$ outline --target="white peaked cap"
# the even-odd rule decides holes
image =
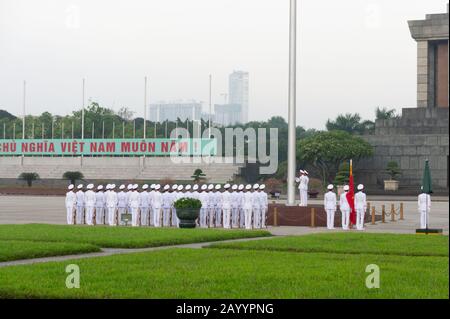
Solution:
[[[151,184],[150,187],[150,189],[154,189],[156,185],[155,184]]]
[[[301,173],[305,173],[305,171],[301,169],[298,171]]]
[[[127,187],[128,190],[130,190],[134,187],[133,186],[132,184],[128,184]]]
[[[232,184],[232,190],[237,190],[238,189],[238,185],[234,184],[233,186]]]
[[[249,184],[248,183],[245,187],[246,190],[251,190],[252,188],[253,187]]]
[[[73,183],[72,185],[71,183],[68,187],[69,190],[72,190],[74,187]]]
[[[191,190],[192,186],[188,184],[188,185],[185,186],[185,190]]]
[[[253,185],[253,189],[258,189],[259,188],[259,184],[257,183]]]
[[[328,190],[332,190],[334,187],[334,185],[333,184],[329,184],[327,187]]]
[[[261,184],[259,187],[260,190],[266,189],[264,188],[266,187],[265,184]]]
[[[179,185],[177,189],[179,191],[183,190],[183,185]]]
[[[97,190],[102,190],[104,188],[103,185],[98,185]]]
[[[115,189],[116,188],[116,184],[111,184],[110,187],[110,189]]]
[[[119,189],[122,190],[126,188],[127,187],[123,184],[121,185],[120,185]]]
[[[164,188],[164,190],[169,190],[170,189],[170,185],[165,185]]]
[[[242,190],[246,187],[242,184],[241,184],[238,186],[238,190]]]
[[[177,190],[178,189],[178,185],[177,184],[173,184],[175,185],[172,185],[172,190]]]
[[[214,189],[214,185],[213,184],[209,184],[208,186],[208,190],[213,190]]]
[[[148,189],[149,185],[148,187],[148,184],[144,184],[143,186],[142,184],[142,189],[144,190]]]
[[[133,187],[133,189],[138,189],[139,187],[139,185],[138,184],[134,184]]]
[[[196,184],[192,186],[193,191],[194,190],[198,190],[199,189],[199,185],[197,184]]]
[[[88,190],[90,190],[94,188],[94,184],[88,184],[87,187]]]
[[[304,172],[306,175],[310,175],[309,174],[305,169]]]
[[[364,185],[363,184],[359,184],[357,187],[358,190],[363,190],[364,189]]]
[[[224,185],[224,189],[228,189],[232,186],[228,183]]]
[[[154,188],[156,189],[154,190],[158,190],[162,187],[161,186],[160,184],[156,184]]]
[[[343,191],[348,191],[350,189],[349,185],[345,185],[343,189],[345,190]]]
[[[221,189],[221,185],[220,184],[216,184],[215,186],[215,190],[220,190]]]
[[[79,184],[77,187],[77,189],[82,189],[83,188],[83,184]]]
[[[205,184],[204,183],[201,187],[201,190],[207,190],[208,186]]]

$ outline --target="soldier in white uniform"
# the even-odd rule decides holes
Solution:
[[[222,212],[222,201],[221,186],[222,185],[219,184],[215,185],[215,192],[213,192],[214,196],[213,197],[214,201],[215,221],[215,227],[221,227],[222,225],[222,217],[223,219]]]
[[[153,195],[152,201],[153,217],[153,223],[154,227],[161,227],[161,213],[162,199],[162,195],[160,191],[161,185],[157,184],[155,186],[155,191]]]
[[[214,227],[215,220],[215,207],[214,205],[215,201],[214,186],[213,184],[209,184],[208,187],[208,207],[207,222],[209,226],[210,227]]]
[[[163,189],[162,198],[162,208],[163,220],[162,225],[163,227],[168,226],[170,226],[170,220],[171,206],[172,196],[171,192],[170,187],[169,185],[165,185]]]
[[[253,228],[258,228],[261,226],[260,225],[261,210],[258,189],[259,191],[259,184],[254,184],[252,193],[253,195],[253,199],[252,204],[253,202],[252,212],[253,224]]]
[[[150,187],[150,192],[148,193],[149,211],[149,226],[154,226],[154,212],[153,203],[155,191],[155,184],[151,184]]]
[[[334,218],[337,207],[337,199],[336,195],[333,191],[334,186],[330,183],[327,187],[328,191],[324,196],[324,208],[326,212],[327,216],[327,228],[331,230],[332,229],[334,229]]]
[[[120,224],[122,224],[122,215],[125,214],[126,214],[127,204],[128,206],[127,197],[128,197],[126,192],[125,191],[126,187],[123,183],[119,188],[120,192],[118,193],[117,194],[117,201],[118,219]]]
[[[364,230],[364,220],[365,214],[367,207],[366,195],[363,191],[364,187],[361,183],[357,187],[358,191],[355,195],[354,197],[356,214],[356,226],[357,230]]]
[[[231,188],[232,192],[231,193],[231,227],[233,228],[237,228],[238,224],[239,204],[239,196],[237,191],[238,189],[238,185],[234,184]]]
[[[208,186],[204,183],[201,187],[200,194],[199,192],[198,199],[201,201],[202,205],[200,212],[199,221],[200,227],[204,228],[208,227],[207,220],[209,205],[209,201]]]
[[[71,225],[74,224],[74,211],[76,204],[76,195],[74,191],[73,192],[74,186],[73,184],[72,184],[68,186],[68,191],[66,194],[65,200],[65,204],[67,216],[67,224]]]
[[[254,196],[252,192],[251,193],[252,186],[249,184],[245,186],[245,190],[243,198],[243,205],[244,217],[245,221],[244,224],[246,229],[251,229],[252,227],[252,213]]]
[[[144,184],[142,187],[142,191],[139,193],[140,215],[140,224],[143,226],[148,226],[149,224],[148,217],[149,219],[149,193],[147,192],[148,186],[148,184]]]
[[[242,184],[241,183],[238,187],[238,211],[238,224],[239,228],[244,228],[245,226],[245,217],[243,205],[244,205],[244,192],[245,186]]]
[[[307,175],[308,174],[306,171],[302,170],[300,170],[301,175],[299,179],[299,186],[298,186],[300,194],[300,202],[299,206],[305,207],[307,206],[308,196],[308,187],[309,179]]]
[[[221,203],[223,223],[223,228],[228,229],[232,228],[231,227],[231,205],[232,201],[231,194],[229,191],[231,185],[227,183],[227,184],[224,185],[224,192],[221,193]]]
[[[111,226],[116,226],[118,223],[117,209],[119,202],[119,197],[115,190],[116,186],[115,184],[111,184],[108,188],[109,189],[107,193],[105,193],[105,198],[107,210],[108,224]]]
[[[129,205],[129,198],[133,190],[133,186],[135,185],[131,184],[128,184],[127,186],[126,199],[127,205],[126,210],[127,214],[131,214],[131,209]]]
[[[198,199],[199,195],[199,186],[198,184],[194,184],[192,187],[191,198],[196,199]]]
[[[105,214],[105,198],[103,190],[103,185],[97,185],[97,190],[95,194],[95,219],[96,225],[105,224],[105,218],[104,220]]]
[[[340,204],[339,204],[342,215],[342,227],[345,231],[349,229],[349,223],[350,209],[351,209],[347,200],[346,196],[349,190],[349,186],[345,184],[344,188],[344,192],[340,195]]]
[[[76,199],[76,224],[83,224],[85,223],[84,212],[84,203],[85,199],[83,190],[83,186],[84,185],[80,184],[77,186]]]
[[[428,224],[428,215],[430,211],[431,207],[431,196],[423,191],[423,185],[421,188],[422,192],[418,196],[418,210],[420,214],[420,228],[422,229],[426,229]]]
[[[132,190],[130,193],[128,200],[128,206],[130,207],[132,218],[131,224],[134,228],[135,227],[139,226],[139,204],[140,206],[139,197],[138,186],[139,185],[135,184],[132,186]]]
[[[94,223],[94,213],[96,197],[94,191],[93,192],[94,185],[92,184],[88,184],[87,186],[87,190],[85,193],[85,200],[86,220],[86,224],[89,225],[93,225]]]
[[[171,222],[172,226],[178,227],[179,225],[179,220],[176,214],[176,209],[174,205],[177,200],[183,197],[187,197],[185,195],[185,193],[183,193],[184,186],[179,184],[176,190],[173,194],[171,206],[172,212]]]
[[[266,219],[268,208],[268,197],[266,192],[265,191],[265,185],[263,184],[261,184],[259,188],[260,207],[261,211],[260,228],[266,228]]]

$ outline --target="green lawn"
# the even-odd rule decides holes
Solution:
[[[265,240],[230,243],[218,243],[210,246],[214,248],[226,248],[252,250],[262,250],[296,252],[329,252],[334,253],[357,254],[403,255],[406,256],[449,256],[449,245],[448,236],[428,236],[422,235],[388,234],[352,233],[341,233],[314,234],[302,236],[294,236],[274,238]]]
[[[62,255],[78,254],[81,253],[96,252],[101,251],[99,247],[89,244],[79,243],[47,242],[18,241],[12,240],[2,240],[0,243],[0,262],[22,259],[26,259]]]
[[[112,248],[134,248],[153,247],[167,245],[172,245],[240,238],[244,238],[266,236],[270,236],[269,232],[262,230],[257,231],[239,230],[209,229],[189,229],[167,228],[133,227],[86,226],[53,225],[39,224],[26,224],[22,225],[0,225],[0,240],[22,240],[33,241],[56,242],[87,243],[101,247]]]
[[[0,268],[0,297],[27,298],[223,298],[419,298],[449,298],[448,257],[420,257],[373,255],[353,255],[322,253],[299,253],[268,251],[224,249],[174,249],[144,253],[21,266]],[[80,268],[80,289],[65,288],[66,275],[65,268],[68,264],[77,264]],[[365,282],[367,274],[365,270],[368,264],[377,264],[380,268],[380,289],[366,289]]]

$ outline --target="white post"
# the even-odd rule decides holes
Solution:
[[[22,139],[25,139],[25,124],[26,108],[26,82],[24,79],[23,86],[23,121],[22,126],[23,124],[22,133]]]
[[[144,129],[143,137],[145,140],[146,136],[146,131],[147,113],[147,76],[145,76],[144,81]]]
[[[84,128],[85,104],[85,78],[83,78],[82,81],[82,108],[81,131],[81,139],[84,139]]]
[[[296,6],[297,0],[290,0],[290,21],[289,44],[289,91],[288,122],[288,154],[287,177],[287,200],[286,205],[292,206],[295,205],[295,183],[296,161],[296,17],[297,11]]]
[[[209,118],[208,116],[209,126],[208,137],[211,138],[211,125],[212,107],[212,76],[210,73],[209,78]]]

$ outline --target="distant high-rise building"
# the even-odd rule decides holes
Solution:
[[[215,106],[214,104],[215,123],[225,126],[232,125],[239,123],[242,123],[241,118],[242,120],[242,108],[241,104],[226,104],[220,105],[216,104]]]
[[[248,123],[249,101],[249,76],[248,72],[240,71],[234,71],[229,77],[229,104],[234,105],[236,104],[241,105],[241,113],[239,123]]]
[[[200,102],[174,102],[166,103],[150,104],[150,121],[163,122],[167,120],[170,121],[176,121],[178,117],[181,121],[190,120],[199,120],[202,116],[202,106]]]

